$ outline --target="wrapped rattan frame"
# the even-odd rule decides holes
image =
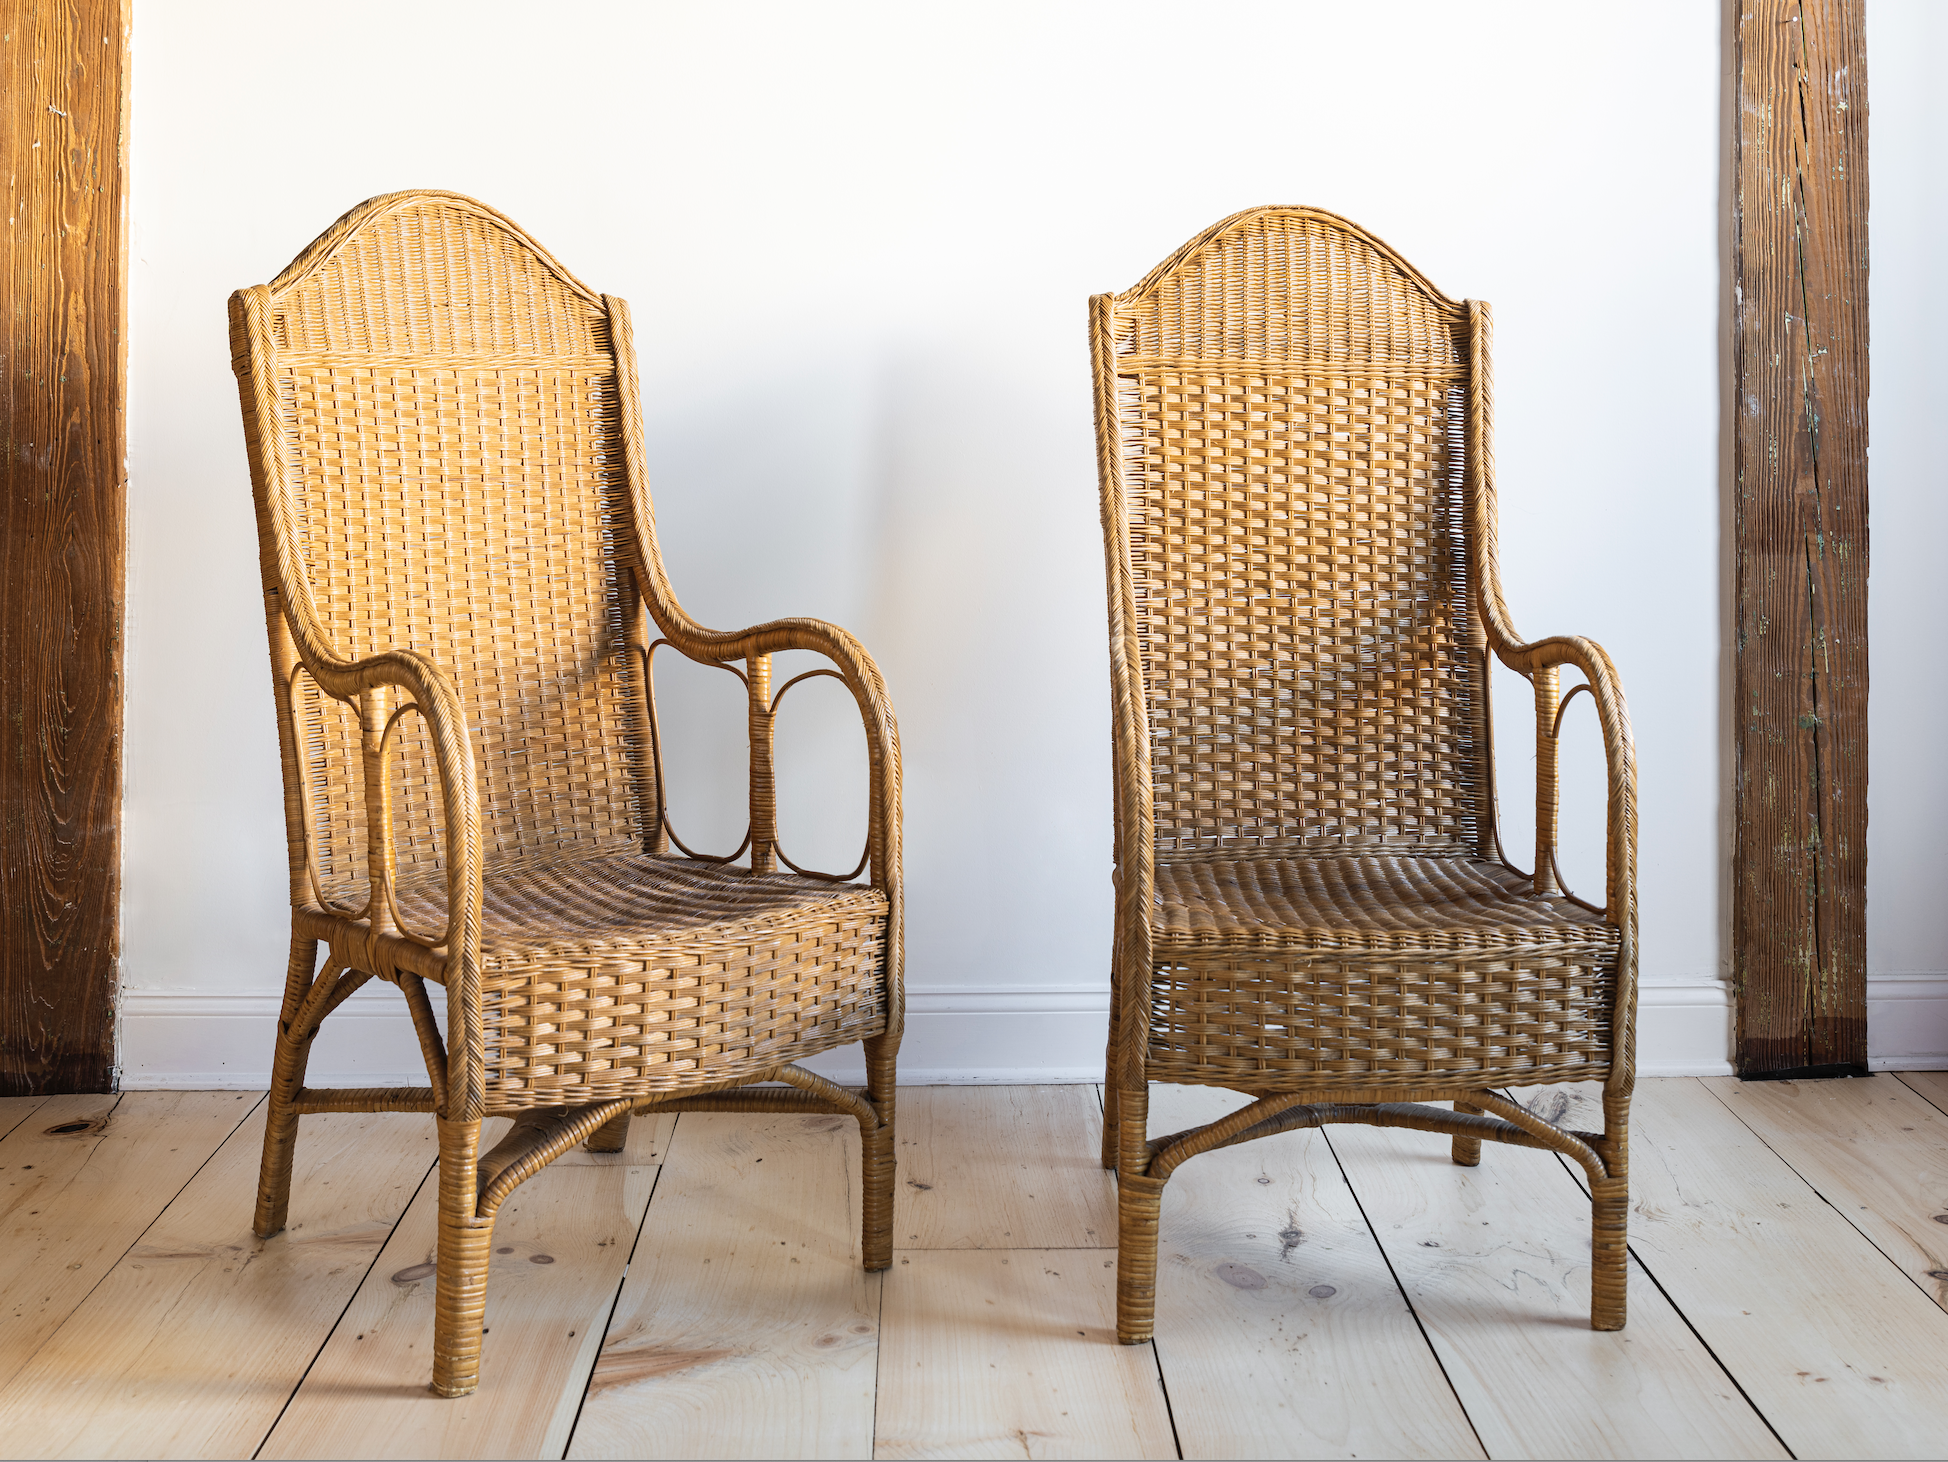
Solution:
[[[818,619],[780,619],[733,632],[707,629],[680,607],[660,558],[647,483],[636,358],[627,304],[588,289],[508,218],[460,194],[421,190],[373,198],[342,217],[272,281],[230,299],[230,335],[254,494],[284,789],[293,927],[255,1227],[266,1238],[284,1227],[298,1117],[317,1111],[431,1111],[441,1131],[441,1229],[433,1389],[454,1396],[474,1388],[492,1215],[506,1192],[576,1141],[616,1151],[632,1110],[673,1106],[840,1112],[859,1121],[864,1141],[864,1262],[890,1265],[895,1061],[904,1023],[900,757],[897,727],[879,670],[855,637]],[[573,920],[543,931],[550,857],[579,879],[592,860],[720,870],[725,861],[672,854],[649,678],[654,644],[736,672],[750,692],[750,887],[714,908],[710,882],[659,873],[656,896],[689,901],[671,937]],[[780,874],[771,750],[770,656],[789,649],[822,655],[860,711],[869,762],[867,850],[852,876]],[[374,976],[400,985],[428,1064],[426,1088],[314,1091],[303,1086],[307,1049],[328,1014]],[[438,614],[458,641],[523,672],[493,679],[490,722],[471,723],[455,670],[384,631]],[[800,1056],[863,1040],[868,1089],[845,1092],[789,1064]],[[530,932],[516,947],[485,951],[482,908],[491,858],[500,898]],[[478,1153],[481,1120],[499,1112],[520,1118],[497,1154]],[[410,435],[416,467],[393,478],[369,474]],[[446,1031],[435,1023],[424,981],[446,987]],[[497,778],[501,763],[526,768],[513,794]],[[542,501],[550,516],[504,528]],[[428,537],[410,531],[423,498]]]
[[[1248,1137],[1336,1120],[1411,1126],[1452,1136],[1456,1162],[1477,1161],[1481,1137],[1554,1147],[1586,1166],[1595,1202],[1596,1252],[1592,1325],[1623,1326],[1628,1104],[1634,1080],[1637,932],[1635,762],[1629,722],[1615,668],[1599,644],[1574,635],[1525,641],[1512,628],[1497,573],[1489,307],[1447,298],[1383,241],[1322,209],[1267,207],[1235,214],[1191,240],[1130,291],[1091,299],[1091,345],[1109,612],[1116,892],[1104,1159],[1120,1180],[1118,1335],[1127,1343],[1148,1339],[1153,1325],[1157,1206],[1165,1178],[1186,1156]],[[1319,394],[1358,395],[1363,378],[1417,397],[1409,402],[1331,400],[1330,409],[1439,414],[1462,538],[1448,703],[1423,716],[1459,748],[1448,765],[1423,766],[1406,808],[1331,807],[1326,785],[1294,792],[1236,750],[1223,778],[1161,773],[1152,760],[1158,734],[1224,736],[1196,723],[1226,714],[1179,697],[1153,706],[1145,683],[1169,648],[1145,643],[1132,545],[1130,461],[1146,447],[1194,458],[1201,411],[1303,412]],[[1586,909],[1569,951],[1471,950],[1447,942],[1362,953],[1157,946],[1158,857],[1304,856],[1327,851],[1476,860],[1560,910]],[[1555,873],[1557,733],[1564,728],[1560,667],[1579,670],[1595,707],[1608,770],[1604,888],[1601,906],[1569,896]],[[1496,826],[1489,655],[1533,682],[1537,723],[1537,851],[1532,874],[1507,861]],[[1230,1086],[1262,1099],[1236,1128],[1146,1141],[1147,1083],[1153,1079]],[[1505,1103],[1503,1084],[1601,1080],[1606,1131],[1569,1134]],[[1324,257],[1356,310],[1317,305],[1333,285],[1278,272],[1294,260]],[[1193,559],[1198,527],[1187,516],[1165,550]],[[1279,239],[1303,234],[1321,244],[1311,252]],[[1454,1113],[1409,1104],[1451,1101]],[[1171,319],[1156,302],[1171,290]]]

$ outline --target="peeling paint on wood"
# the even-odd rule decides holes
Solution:
[[[1738,99],[1733,217],[1734,485],[1736,607],[1733,970],[1738,1003],[1737,1062],[1744,1076],[1811,1067],[1864,1067],[1868,637],[1867,633],[1867,120],[1862,0],[1745,0],[1738,9],[1735,44]]]

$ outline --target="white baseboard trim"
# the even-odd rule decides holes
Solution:
[[[1103,985],[938,986],[909,989],[899,1071],[904,1085],[1085,1083],[1101,1081],[1109,992]],[[130,990],[122,996],[120,1067],[124,1089],[260,1089],[267,1086],[280,1001],[279,995]],[[328,1020],[314,1047],[309,1080],[315,1086],[421,1085],[426,1077],[401,994],[376,983],[351,996]],[[1730,1002],[1722,982],[1643,983],[1639,995],[1638,1071],[1641,1076],[1729,1075]],[[859,1047],[829,1052],[806,1063],[831,1079],[858,1084],[865,1079]],[[1884,998],[1939,1001],[1948,1016],[1948,976],[1891,977],[1899,987]],[[1948,1068],[1948,1055],[1889,1053],[1887,1062],[1902,1069]],[[1870,982],[1870,1002],[1881,997],[1881,983]],[[1933,1051],[1948,1052],[1947,1037]]]
[[[1658,982],[1640,980],[1638,991],[1637,1043],[1637,1074],[1641,1077],[1725,1075],[1735,1074],[1730,1058],[1733,1011],[1728,988],[1722,981]]]
[[[1869,974],[1866,999],[1869,1040],[1869,1067],[1873,1070],[1948,1070],[1948,973]]]

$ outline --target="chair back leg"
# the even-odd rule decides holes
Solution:
[[[1481,1160],[1482,1145],[1480,1137],[1456,1136],[1452,1138],[1451,1154],[1453,1164],[1470,1167],[1478,1166]],[[1455,1112],[1465,1114],[1478,1114],[1483,1109],[1468,1103],[1456,1100],[1452,1105]]]
[[[476,1217],[480,1123],[439,1120],[439,1200],[436,1299],[432,1392],[447,1398],[469,1395],[477,1388],[488,1272],[491,1256],[494,1219]]]
[[[253,1231],[260,1238],[269,1238],[286,1227],[299,1115],[294,1108],[297,1095],[304,1085],[311,1041],[308,1033],[299,1034],[292,1027],[316,972],[317,941],[292,934],[282,1018],[276,1041]]]
[[[1143,1175],[1149,1156],[1146,1141],[1148,1087],[1119,1090],[1117,1099],[1118,1123],[1117,1173],[1118,1189],[1117,1332],[1122,1344],[1143,1344],[1153,1336],[1159,1216],[1165,1179]]]
[[[587,1151],[594,1153],[618,1153],[624,1150],[627,1142],[633,1112],[625,1110],[589,1136],[584,1144]]]

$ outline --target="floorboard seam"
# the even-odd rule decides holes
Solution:
[[[211,1148],[209,1153],[159,1207],[152,1218],[131,1240],[123,1252],[104,1268],[100,1276],[37,1345],[21,1361],[19,1366],[0,1383],[1,1392],[30,1367],[40,1350],[46,1348],[142,1241],[195,1179],[256,1109],[266,1094],[259,1094],[258,1101],[248,1105],[229,1133],[224,1134]],[[117,1093],[107,1115],[111,1118],[129,1094]],[[91,1150],[83,1170],[93,1161],[95,1151]]]
[[[1927,1104],[1948,1115],[1948,1106],[1945,1106],[1927,1091],[1907,1080],[1907,1076],[1920,1073],[1896,1072],[1890,1074],[1894,1076],[1902,1086],[1919,1097]]]
[[[1393,1261],[1370,1218],[1362,1200],[1331,1139],[1329,1130],[1323,1126],[1317,1129],[1322,1136],[1376,1248],[1428,1349],[1470,1429],[1482,1457],[1487,1458],[1491,1456],[1482,1439],[1464,1400],[1447,1369],[1438,1348],[1433,1342],[1407,1288],[1401,1280]]]
[[[1674,1297],[1658,1279],[1653,1269],[1633,1243],[1627,1242],[1627,1252],[1711,1359],[1721,1372],[1790,1458],[1797,1459],[1798,1455],[1754,1400]],[[1580,1165],[1574,1166],[1563,1153],[1552,1153],[1561,1169],[1587,1200],[1589,1194]],[[1514,1094],[1505,1090],[1502,1095],[1521,1106]]]
[[[592,1385],[594,1371],[599,1368],[602,1352],[606,1345],[616,1309],[655,1200],[655,1194],[660,1185],[664,1164],[675,1141],[676,1129],[680,1124],[682,1113],[672,1114],[671,1133],[658,1162],[650,1193],[645,1201],[644,1211],[623,1268],[616,1282],[607,1313],[602,1319],[600,1337],[575,1413],[563,1445],[562,1458],[567,1458],[572,1451],[574,1440]]]
[[[436,1157],[428,1166],[421,1178],[403,1204],[384,1238],[376,1245],[366,1270],[350,1288],[339,1315],[326,1327],[310,1360],[273,1420],[251,1454],[253,1462],[259,1457],[294,1402],[313,1369],[373,1272],[400,1224],[438,1166]]]
[[[1848,1211],[1833,1202],[1812,1179],[1800,1171],[1787,1156],[1776,1147],[1713,1088],[1707,1087],[1709,1093],[1791,1172],[1899,1273],[1927,1296],[1930,1302],[1940,1307],[1941,1300],[1909,1272],[1851,1217]],[[1902,1083],[1903,1089],[1911,1090]]]
[[[867,1459],[877,1459],[877,1426],[881,1394],[881,1380],[884,1352],[884,1312],[885,1292],[892,1272],[890,1266],[888,1270],[882,1272],[875,1318],[875,1365],[871,1429]]]
[[[44,1097],[23,1098],[30,1103],[25,1111],[0,1133],[0,1141],[10,1136],[30,1119],[50,1098]],[[117,1105],[120,1099],[117,1094]]]

